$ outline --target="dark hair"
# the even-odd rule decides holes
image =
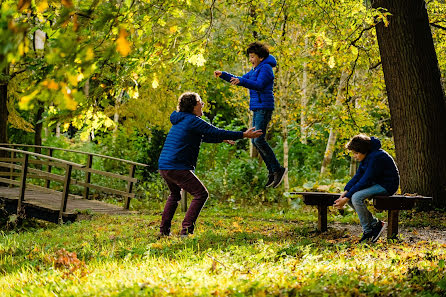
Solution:
[[[200,100],[200,96],[197,93],[193,92],[186,92],[181,95],[180,96],[178,100],[178,105],[177,107],[178,111],[182,112],[186,112],[193,113],[194,108]]]
[[[257,54],[259,57],[260,58],[267,58],[269,55],[269,50],[266,45],[263,44],[259,42],[250,43],[246,51],[247,57],[251,53]]]
[[[360,134],[355,136],[347,143],[346,148],[349,150],[365,154],[369,153],[371,149],[371,138],[366,135],[362,134]]]

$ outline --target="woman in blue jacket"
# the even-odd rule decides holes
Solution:
[[[380,141],[376,138],[361,134],[354,136],[346,146],[348,150],[352,151],[353,157],[360,162],[356,175],[345,185],[344,192],[335,202],[335,208],[342,209],[347,202],[357,212],[363,231],[363,235],[359,242],[370,240],[376,242],[384,229],[384,223],[373,216],[368,209],[364,202],[366,198],[378,195],[392,195],[397,191],[399,184],[399,173],[396,165],[393,159],[386,151],[382,150]]]
[[[247,54],[253,67],[250,71],[241,77],[238,77],[223,71],[215,71],[214,75],[232,84],[244,87],[249,89],[250,99],[250,108],[253,112],[253,121],[252,126],[263,131],[265,133],[258,138],[252,140],[254,146],[256,147],[265,163],[269,172],[268,180],[265,186],[269,187],[271,186],[275,188],[279,186],[288,170],[281,166],[276,157],[272,149],[265,139],[266,131],[268,125],[271,119],[274,108],[274,96],[273,92],[274,78],[274,74],[272,68],[276,66],[276,60],[269,52],[268,48],[263,44],[255,42],[250,44],[247,50]]]
[[[200,147],[202,141],[212,143],[216,143],[244,138],[255,138],[261,136],[262,132],[253,128],[248,129],[244,132],[223,130],[216,127],[199,118],[204,114],[202,110],[204,103],[197,93],[187,92],[179,96],[177,110],[171,114],[170,119],[172,126],[168,134],[159,158],[159,170],[160,174],[167,183],[170,193],[163,212],[160,230],[160,236],[166,236],[170,235],[171,222],[181,197],[180,191],[183,189],[192,195],[193,199],[182,223],[181,235],[186,236],[193,233],[196,220],[209,195],[208,191],[203,184],[194,173]]]

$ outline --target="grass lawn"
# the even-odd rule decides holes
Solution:
[[[126,216],[98,216],[91,220],[62,225],[38,222],[29,227],[2,232],[0,238],[0,296],[227,296],[446,296],[446,245],[433,241],[407,241],[387,243],[384,237],[376,244],[356,244],[359,234],[351,234],[343,229],[330,228],[329,232],[322,234],[315,233],[316,212],[313,208],[302,206],[291,208],[274,205],[252,206],[247,207],[237,206],[208,205],[201,213],[195,234],[185,239],[175,236],[156,240],[162,205],[154,203],[145,214]],[[438,213],[433,215],[408,212],[401,215],[403,225],[414,226],[436,225],[441,230],[446,230],[444,214]],[[348,224],[358,224],[357,216],[352,213],[342,216],[333,211],[329,216],[329,222],[339,221]],[[173,232],[179,231],[183,214],[178,210],[173,225]],[[380,218],[385,219],[385,213],[379,213]]]

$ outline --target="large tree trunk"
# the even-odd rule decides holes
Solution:
[[[0,143],[8,143],[7,127],[8,119],[8,111],[7,107],[8,95],[8,82],[6,81],[0,80]],[[4,67],[6,68],[2,70],[2,76],[7,76],[8,74],[8,67]],[[1,55],[0,58],[4,58]]]
[[[391,121],[395,143],[396,155],[401,177],[401,188],[403,193],[416,193],[434,197],[434,203],[438,206],[446,206],[446,102],[441,83],[438,63],[429,24],[425,1],[419,0],[395,0],[391,1],[379,0],[373,0],[372,4],[374,8],[382,7],[388,10],[391,14],[388,18],[389,22],[387,26],[381,22],[376,26],[376,30],[381,57],[391,116]]]

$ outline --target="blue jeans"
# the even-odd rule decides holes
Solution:
[[[388,195],[387,190],[381,186],[377,184],[370,187],[359,191],[353,194],[352,198],[351,198],[348,203],[357,213],[364,233],[368,233],[371,232],[373,227],[378,223],[378,219],[374,218],[370,211],[367,208],[364,202],[366,198],[369,198],[373,196],[380,195]]]
[[[260,154],[266,165],[269,172],[270,173],[274,172],[279,171],[280,167],[281,167],[272,149],[265,139],[267,128],[272,116],[273,110],[257,110],[253,112],[253,119],[252,126],[258,129],[262,130],[263,134],[260,137],[252,139],[252,142]]]

